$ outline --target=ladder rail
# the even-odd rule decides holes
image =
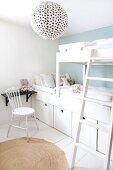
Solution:
[[[87,95],[89,80],[95,80],[106,81],[113,82],[113,79],[109,78],[95,77],[91,77],[89,76],[90,72],[90,69],[93,62],[95,62],[95,60],[99,60],[98,61],[106,59],[107,61],[107,57],[105,58],[96,59],[96,58],[91,56],[93,56],[94,48],[91,52],[90,58],[87,64],[86,76],[85,77],[83,89],[83,93],[81,102],[81,106],[79,118],[79,122],[78,124],[76,137],[74,141],[74,146],[73,155],[72,159],[71,168],[74,168],[76,157],[77,152],[77,148],[81,146],[79,146],[80,142],[80,135],[82,124],[85,124],[94,127],[94,128],[102,130],[108,133],[108,139],[107,152],[104,156],[101,157],[105,159],[104,164],[103,170],[109,170],[110,162],[111,151],[112,147],[113,129],[113,101],[112,99],[112,103],[105,103],[110,107],[111,107],[110,123],[109,128],[106,129],[106,127],[100,126],[85,120],[83,120],[85,105],[86,101],[88,101],[88,100],[92,102],[96,101],[95,99],[88,98]],[[94,153],[94,151],[92,151],[87,147],[82,146],[81,148],[91,152],[92,153]],[[97,102],[97,103],[102,104],[105,102],[97,100]],[[100,153],[96,151],[95,153],[99,156],[101,156],[101,154]],[[111,59],[108,58],[108,62]],[[113,58],[112,57],[112,62],[113,62]]]
[[[88,87],[88,81],[90,81],[86,79],[86,77],[88,77],[90,71],[90,67],[92,62],[90,59],[87,64],[86,76],[84,81],[83,93],[82,100],[82,106],[80,111],[80,115],[79,119],[82,119],[84,113],[85,103],[84,97],[86,96]],[[77,129],[77,134],[75,139],[75,143],[78,143],[79,141],[81,128],[82,124],[81,125],[80,121]],[[73,168],[75,163],[77,148],[75,144],[73,152],[73,156],[71,166]],[[94,51],[92,49],[91,54],[92,55]]]

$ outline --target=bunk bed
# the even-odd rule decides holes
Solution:
[[[90,42],[84,43],[85,42],[68,44],[59,46],[59,51],[56,56],[56,87],[52,89],[52,88],[41,87],[36,85],[35,84],[35,89],[36,89],[38,93],[36,97],[35,103],[37,104],[37,108],[36,109],[38,114],[38,118],[42,121],[64,133],[73,138],[75,137],[76,133],[76,128],[78,123],[78,119],[81,105],[82,87],[81,85],[81,89],[80,93],[73,93],[72,88],[74,87],[72,86],[60,86],[60,64],[63,63],[69,63],[82,64],[83,66],[83,80],[84,82],[85,72],[87,67],[87,63],[89,59],[90,55],[92,55],[92,57],[96,57],[100,58],[104,57],[105,59],[102,63],[100,60],[100,66],[101,64],[108,65],[113,65],[113,62],[111,61],[106,60],[106,56],[110,56],[113,55],[113,39],[108,39],[110,40],[102,40],[89,43]],[[87,119],[92,119],[93,122],[97,122],[101,124],[105,123],[106,124],[108,123],[110,114],[110,107],[105,106],[103,102],[103,105],[96,104],[95,102],[86,102],[85,114]],[[102,143],[102,140],[106,141],[106,136],[102,137],[102,133],[98,133],[98,145],[97,142],[97,131],[91,127],[90,130],[84,125],[85,128],[83,128],[81,137],[84,142],[94,148],[97,148],[97,144],[98,146],[98,150],[102,152],[104,152],[104,147],[99,143]],[[103,99],[105,102],[109,102],[112,100],[113,96],[113,89],[111,89],[104,87],[89,87],[88,91],[88,95],[91,97],[92,96],[99,100]],[[112,160],[113,158],[113,153],[112,155]]]
[[[81,91],[80,95],[72,92],[72,87],[74,86],[65,86],[61,87],[60,84],[60,63],[69,63],[82,64],[83,66],[83,81],[84,83],[85,72],[87,67],[87,63],[92,52],[93,50],[93,57],[104,57],[110,55],[112,55],[113,51],[113,39],[109,39],[111,40],[101,40],[101,43],[108,41],[107,44],[98,44],[100,43],[99,41],[91,43],[86,43],[82,42],[78,43],[74,43],[66,45],[60,45],[59,48],[59,52],[57,53],[56,60],[56,87],[52,89],[53,88],[48,88],[39,86],[35,86],[36,90],[39,91],[45,92],[46,94],[49,93],[52,97],[52,103],[53,105],[57,94],[57,97],[62,97],[64,96],[66,99],[66,95],[69,96],[75,100],[75,98],[79,99],[81,98],[82,90],[82,85],[81,87]],[[105,98],[105,101],[109,101],[113,94],[113,92],[111,89],[105,88],[96,87],[93,90],[93,87],[89,89],[89,94],[90,94],[94,95],[95,91],[97,94],[99,90],[99,95],[94,97],[97,97],[97,99],[101,98]],[[113,65],[113,64],[110,60],[109,62],[105,60],[102,64],[102,62],[99,64],[109,65]],[[39,95],[41,99],[41,96],[38,92],[38,97]],[[59,98],[57,99],[60,100]],[[70,105],[69,107],[71,108]],[[44,98],[43,96],[42,98]],[[49,99],[48,100],[49,102]]]

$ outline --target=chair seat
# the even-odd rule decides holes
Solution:
[[[31,115],[36,111],[32,108],[28,107],[18,107],[20,108],[15,108],[12,112],[12,114],[19,115]]]

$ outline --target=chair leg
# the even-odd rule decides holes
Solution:
[[[28,117],[26,115],[26,133],[27,141],[29,141],[28,128]]]
[[[36,118],[35,114],[34,112],[33,117],[34,117],[37,128],[38,131],[39,129],[39,128]]]
[[[19,118],[19,127],[20,125],[21,119],[21,115]]]
[[[7,137],[8,137],[12,124],[13,119],[14,115],[12,115],[10,123],[8,129],[6,138]]]

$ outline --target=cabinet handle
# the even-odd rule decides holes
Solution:
[[[60,111],[63,113],[63,110]]]
[[[44,105],[47,106],[47,104]]]

